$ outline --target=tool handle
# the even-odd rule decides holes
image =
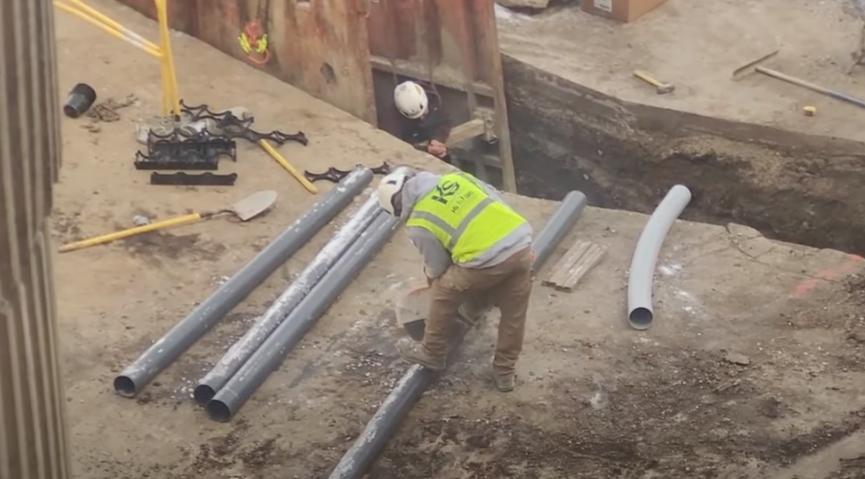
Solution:
[[[635,77],[648,83],[656,87],[660,87],[661,83],[653,77],[648,72],[641,70],[636,70],[632,73]]]
[[[865,108],[865,100],[823,87],[805,80],[797,78],[769,68],[759,66],[754,70],[777,79],[812,90],[813,91]]]
[[[206,216],[199,213],[193,213],[164,220],[149,224],[102,235],[63,245],[58,249],[61,253],[80,249],[113,241],[148,232],[160,229],[192,223],[199,221]]]
[[[58,8],[82,19],[105,31],[105,32],[142,50],[157,58],[162,58],[163,54],[161,50],[153,44],[127,30],[121,30],[110,24],[104,22],[98,18],[93,16],[86,11],[81,10],[70,4],[55,0],[54,5]]]
[[[865,100],[855,97],[848,95],[844,93],[833,91],[829,91],[827,94],[832,97],[852,104],[856,105],[860,107],[865,108]]]
[[[275,149],[265,140],[261,139],[258,143],[262,149],[266,152],[286,170],[311,193],[316,194],[318,191],[317,187],[308,180],[295,168]]]

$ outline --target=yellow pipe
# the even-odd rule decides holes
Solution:
[[[161,49],[165,54],[163,58],[163,68],[166,68],[168,82],[170,83],[168,94],[173,110],[176,115],[180,114],[179,96],[175,70],[170,42],[170,35],[168,23],[167,0],[154,0],[157,12],[158,22],[160,31]]]
[[[160,61],[161,89],[161,107],[162,115],[166,117],[171,116],[172,110],[169,89],[170,91],[170,84],[168,78],[168,74],[163,61]]]
[[[66,0],[77,6],[81,10],[105,24],[123,33],[132,39],[138,41],[144,45],[155,50],[159,50],[159,46],[152,42],[104,14],[80,0]]]
[[[61,253],[80,249],[109,242],[152,231],[169,227],[182,225],[196,222],[201,220],[204,217],[198,213],[193,213],[137,227],[127,229],[63,245],[58,249]]]
[[[316,186],[309,181],[296,169],[275,149],[265,140],[261,139],[258,143],[263,150],[265,151],[286,170],[311,193],[316,194],[318,191]]]
[[[128,37],[121,32],[108,25],[69,5],[59,1],[55,1],[54,5],[58,8],[76,16],[94,25],[103,30],[107,33],[136,47],[144,51],[157,58],[161,59],[164,56],[160,50],[154,49]]]

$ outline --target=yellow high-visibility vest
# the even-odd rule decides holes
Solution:
[[[434,235],[451,255],[453,262],[457,264],[468,262],[476,258],[524,224],[526,220],[505,204],[492,198],[468,175],[461,173],[453,173],[442,176],[435,188],[418,200],[407,222],[408,226],[424,228]]]

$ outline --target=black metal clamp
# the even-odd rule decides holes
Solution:
[[[311,182],[325,180],[337,183],[340,181],[353,170],[344,170],[333,167],[329,167],[325,172],[319,173],[313,173],[307,170],[304,171],[305,178]],[[387,162],[383,162],[381,166],[370,168],[374,174],[385,175],[391,173],[391,167]]]

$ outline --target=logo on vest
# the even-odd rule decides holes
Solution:
[[[444,205],[448,205],[453,196],[459,191],[459,184],[449,180],[443,182],[439,185],[436,185],[434,194],[432,195],[431,199]]]

